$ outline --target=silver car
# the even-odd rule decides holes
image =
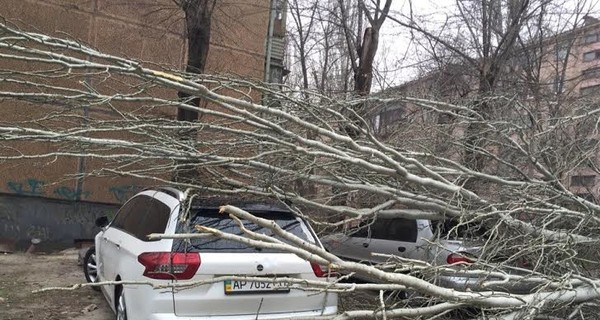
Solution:
[[[484,227],[480,225],[466,224],[462,225],[451,221],[437,221],[396,218],[391,219],[379,218],[373,221],[364,221],[359,225],[345,226],[343,231],[325,236],[321,240],[327,250],[343,259],[370,264],[382,264],[390,261],[391,256],[412,260],[416,264],[422,262],[423,266],[440,267],[449,267],[450,272],[440,272],[440,268],[427,268],[419,275],[441,286],[454,289],[478,291],[483,289],[482,284],[487,281],[485,290],[505,290],[522,292],[531,290],[533,285],[522,282],[516,285],[499,282],[500,278],[486,273],[475,276],[452,272],[468,269],[468,265],[472,263],[481,252],[480,244],[463,239],[472,239],[485,233]],[[509,269],[507,273],[514,274],[524,273],[519,268]],[[364,280],[373,281],[373,279],[358,276]]]

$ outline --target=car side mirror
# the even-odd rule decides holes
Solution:
[[[104,216],[101,216],[95,220],[95,225],[98,227],[103,228],[109,225],[109,221],[108,217]]]

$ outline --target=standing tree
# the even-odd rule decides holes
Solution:
[[[317,24],[316,19],[319,9],[317,1],[306,3],[302,3],[301,0],[292,0],[289,4],[290,15],[294,25],[290,28],[289,37],[297,54],[295,55],[300,65],[302,89],[307,90],[309,89],[309,60],[315,45],[313,40],[315,25]]]
[[[380,1],[376,2],[374,7],[370,7],[362,0],[358,0],[358,19],[357,30],[353,30],[351,26],[346,22],[349,21],[350,4],[342,0],[338,0],[340,12],[340,22],[345,33],[347,44],[351,58],[351,63],[354,74],[354,90],[356,94],[363,96],[370,94],[373,76],[373,67],[374,59],[378,49],[380,29],[387,17],[393,0],[386,0],[382,7],[380,7]],[[364,13],[370,25],[364,31],[362,38],[360,35],[362,31],[362,19]]]
[[[193,74],[200,74],[204,72],[206,65],[210,44],[212,16],[217,0],[175,0],[176,4],[182,9],[185,15],[185,21],[186,33],[188,44],[186,72]],[[198,113],[190,109],[179,108],[177,115],[178,120],[185,121],[196,121],[198,117]],[[199,106],[200,102],[200,97],[192,97],[183,91],[179,91],[179,98],[193,106]]]
[[[309,89],[311,81],[310,73],[315,87],[322,92],[343,93],[349,93],[352,84],[349,80],[349,70],[352,70],[353,90],[355,94],[363,96],[370,94],[373,78],[374,61],[379,45],[379,33],[391,7],[392,0],[388,0],[382,5],[378,2],[373,5],[368,4],[363,1],[338,0],[321,2],[294,0],[290,5],[290,13],[293,19],[293,24],[289,27],[291,40],[300,68],[302,88]],[[363,30],[364,18],[370,25]]]
[[[368,21],[370,26],[365,29],[361,44],[357,42],[357,51],[358,63],[355,69],[355,92],[360,95],[366,95],[370,93],[373,77],[373,66],[375,55],[377,51],[379,43],[379,35],[381,27],[388,15],[392,0],[386,0],[382,8],[379,8],[379,0],[373,9],[369,8],[363,0],[359,0],[359,4]]]
[[[488,150],[496,148],[491,142],[490,133],[484,122],[497,118],[499,114],[516,112],[506,108],[504,103],[493,98],[501,94],[525,96],[534,95],[544,106],[548,106],[547,94],[539,90],[548,87],[541,75],[540,62],[550,49],[556,52],[570,49],[574,43],[565,44],[563,40],[557,41],[550,41],[552,34],[549,30],[565,31],[565,26],[572,25],[574,32],[582,15],[583,5],[578,4],[571,20],[563,21],[555,19],[565,3],[547,0],[470,0],[456,2],[454,13],[448,13],[442,29],[412,11],[405,16],[395,16],[389,18],[422,38],[422,43],[428,45],[426,59],[437,61],[434,69],[442,73],[449,69],[464,76],[464,81],[469,88],[468,93],[472,110],[480,116],[483,121],[472,121],[464,131],[465,147],[463,157],[464,164],[478,171],[483,170],[493,159],[476,150]],[[563,78],[568,62],[569,51],[565,51],[564,58],[556,63],[556,74]],[[459,93],[452,93],[447,98],[456,101],[459,97]],[[557,81],[558,91],[563,91],[563,81]],[[448,56],[449,60],[441,60]]]

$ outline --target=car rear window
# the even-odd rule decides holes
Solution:
[[[379,218],[374,221],[370,220],[362,221],[359,225],[348,229],[348,234],[354,237],[369,238],[395,241],[412,242],[416,242],[418,233],[417,221],[413,219],[395,218]]]
[[[164,233],[171,213],[171,209],[161,201],[146,195],[138,195],[127,202],[118,212],[114,220],[111,224],[111,227],[117,228],[122,230],[143,241],[158,241],[161,239],[151,240],[147,239],[147,235],[154,233]]]
[[[486,227],[479,223],[461,223],[458,221],[450,219],[447,220],[431,221],[432,231],[441,238],[450,239],[450,240],[457,239],[469,239],[485,237],[488,231]]]
[[[283,252],[278,250],[270,249],[256,248],[234,240],[227,240],[212,236],[207,237],[186,239],[175,239],[173,245],[173,250],[177,252]],[[244,234],[235,221],[225,214],[220,214],[217,209],[201,209],[193,211],[192,217],[188,223],[180,223],[177,228],[177,233],[199,233],[194,226],[199,225],[219,230],[223,232],[244,236]],[[250,211],[253,215],[263,218],[269,219],[274,221],[283,229],[306,241],[312,242],[312,237],[307,234],[308,230],[301,220],[290,213],[286,212],[254,212]],[[275,235],[270,229],[259,226],[249,221],[243,220],[244,227],[251,231],[268,235],[285,242],[286,241]]]

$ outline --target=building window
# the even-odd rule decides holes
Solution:
[[[563,93],[564,89],[564,82],[562,77],[560,76],[558,76],[554,78],[554,90],[555,94],[559,94]]]
[[[586,63],[587,62],[595,60],[600,59],[600,51],[592,51],[583,54],[583,59]]]
[[[381,126],[381,116],[382,115],[378,114],[373,118],[373,128],[375,132],[380,132]]]
[[[591,202],[595,202],[595,199],[593,195],[589,193],[577,193],[576,196],[581,198],[587,201]]]
[[[526,54],[519,55],[516,59],[516,64],[521,68],[525,70],[529,69],[533,61],[533,60],[529,58],[527,54],[525,53]]]
[[[580,89],[580,95],[583,96],[594,95],[600,93],[600,85],[594,85],[592,86],[584,87]]]
[[[595,182],[595,175],[577,175],[571,177],[571,186],[574,187],[589,187],[594,186]]]
[[[283,79],[289,72],[280,65],[272,64],[271,63],[270,72],[270,76],[269,81],[270,83],[279,84],[283,84]]]
[[[565,61],[567,57],[568,49],[565,47],[558,47],[556,53],[556,57],[558,61]]]
[[[440,113],[438,116],[437,123],[440,124],[449,124],[453,122],[454,116],[450,114],[446,113]]]
[[[598,41],[598,34],[588,34],[584,36],[583,43],[586,44],[593,43]]]
[[[600,141],[599,139],[595,138],[586,138],[585,140],[584,147],[587,149],[592,149],[597,150],[594,148],[597,148]]]
[[[582,71],[582,78],[585,79],[600,78],[600,67],[596,67],[588,69]]]
[[[375,116],[374,123],[374,128],[377,133],[382,134],[387,134],[393,132],[398,124],[405,121],[405,116],[404,107],[400,106],[394,106],[393,109],[388,109],[383,111]]]

